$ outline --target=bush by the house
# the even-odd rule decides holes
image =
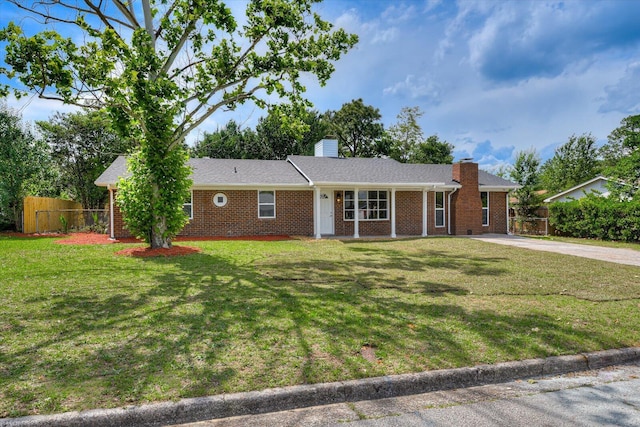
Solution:
[[[549,222],[561,234],[573,237],[632,242],[640,242],[640,201],[621,201],[610,198],[600,197],[596,195],[589,195],[581,199],[568,202],[556,202],[549,206]]]

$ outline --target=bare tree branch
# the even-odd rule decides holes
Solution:
[[[156,38],[155,33],[153,26],[153,18],[152,14],[151,7],[149,0],[142,0],[142,4],[143,12],[144,16],[145,28],[151,39],[153,47],[155,51],[156,42]]]
[[[195,30],[197,20],[191,20],[185,29],[179,41],[173,49],[165,62],[165,63],[160,71],[161,74],[168,73],[169,70],[193,31]]]
[[[140,25],[137,20],[133,8],[133,1],[128,1],[128,7],[119,0],[113,0],[114,4],[118,9],[130,23],[132,28],[140,28]]]

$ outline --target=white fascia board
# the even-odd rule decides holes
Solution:
[[[221,184],[193,185],[190,190],[242,190],[271,189],[285,189],[289,190],[300,189],[302,190],[310,188],[307,184],[276,184],[254,183],[247,184]]]
[[[437,183],[394,183],[390,182],[382,183],[360,182],[316,182],[314,185],[318,187],[329,188],[380,188],[413,189],[445,188],[447,189],[460,188],[460,185],[447,185],[443,182]]]
[[[601,176],[597,176],[597,177],[568,189],[555,195],[545,199],[544,200],[545,203],[549,203],[554,200],[562,197],[566,195],[583,187],[585,187],[599,180],[611,181],[605,177]]]
[[[512,186],[496,186],[480,185],[479,187],[480,191],[495,192],[508,192],[522,187],[518,185]]]

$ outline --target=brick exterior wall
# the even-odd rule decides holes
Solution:
[[[507,234],[507,192],[489,192],[489,225],[482,227],[484,233],[490,233]]]
[[[477,235],[483,233],[482,220],[482,200],[481,202],[478,180],[478,164],[469,162],[459,162],[453,164],[453,180],[463,185],[452,196],[451,216],[452,224],[452,234],[459,235]]]
[[[238,236],[276,234],[310,236],[314,235],[313,212],[314,206],[312,190],[276,190],[276,218],[258,218],[258,190],[193,190],[193,217],[180,234],[184,236]],[[449,192],[444,193],[445,208],[444,215],[444,227],[435,227],[435,191],[427,192],[427,234],[433,236],[448,235],[449,208],[451,209],[452,229],[453,234],[463,235],[472,229],[472,234],[493,233],[507,233],[506,192],[490,192],[489,197],[489,226],[482,226],[482,208],[477,178],[477,164],[470,163],[454,164],[454,178],[471,181],[453,194],[452,205],[448,206]],[[396,235],[401,236],[420,236],[422,232],[423,191],[396,191]],[[336,200],[336,192],[331,192],[334,202],[334,223],[336,236],[353,236],[354,221],[345,221],[343,213],[344,192],[340,191],[340,201]],[[391,223],[390,219],[378,221],[359,221],[359,236],[391,236]],[[127,237],[131,234],[124,227],[121,211],[115,206],[114,211],[114,237],[119,238]],[[227,206],[221,207],[214,206],[213,197],[217,192],[227,195]],[[392,195],[389,190],[389,204]],[[475,168],[475,179],[472,173]]]
[[[422,191],[396,191],[396,234],[399,236],[420,236],[422,233],[422,216],[423,202]]]
[[[294,235],[313,236],[313,191],[307,190],[298,191],[276,190],[276,218],[258,218],[258,190],[234,190],[230,191],[210,190],[194,190],[192,203],[193,217],[181,232],[180,236],[240,236],[276,234],[281,235]],[[128,230],[124,229],[120,210],[115,206],[114,213],[114,229],[116,238],[131,236]],[[213,202],[213,196],[217,193],[224,193],[227,197],[227,205],[218,208]]]

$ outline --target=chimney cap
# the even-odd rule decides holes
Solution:
[[[460,159],[460,163],[469,163],[473,162],[473,158],[471,157],[466,157],[468,158],[464,158]]]

